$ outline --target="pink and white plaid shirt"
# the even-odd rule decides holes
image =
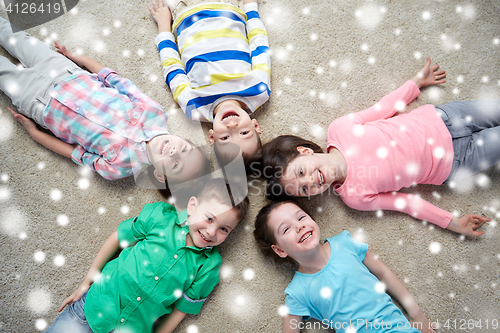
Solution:
[[[146,152],[146,142],[158,135],[168,134],[167,121],[168,117],[162,106],[140,91],[130,80],[120,77],[116,72],[104,67],[98,74],[92,74],[82,71],[69,76],[58,83],[50,94],[51,98],[44,112],[44,120],[47,127],[54,135],[68,143],[78,145],[72,153],[72,158],[77,164],[87,166],[93,169],[106,179],[117,179],[129,176],[149,163]]]

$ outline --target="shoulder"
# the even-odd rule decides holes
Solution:
[[[328,241],[330,245],[332,250],[338,249],[340,247],[345,246],[346,241],[353,238],[352,237],[349,231],[345,230],[343,232],[334,236],[327,238],[326,241]]]
[[[199,272],[203,272],[202,276],[206,274],[213,276],[219,276],[220,268],[222,264],[222,258],[216,247],[209,250],[205,250],[205,257],[198,262],[199,268]]]
[[[168,204],[164,202],[159,202],[155,203],[149,203],[144,206],[139,215],[139,217],[144,218],[156,216],[161,217],[175,217],[177,216],[177,212],[174,206]]]

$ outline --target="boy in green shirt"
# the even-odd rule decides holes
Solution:
[[[45,332],[79,332],[107,333],[111,331],[132,333],[153,332],[154,323],[161,317],[167,315],[157,327],[156,332],[171,332],[187,314],[198,314],[205,299],[219,281],[219,271],[222,260],[216,246],[222,243],[243,217],[248,209],[248,198],[237,200],[234,188],[229,189],[224,180],[215,179],[208,182],[199,196],[190,198],[186,211],[179,213],[171,206],[163,202],[145,205],[138,217],[123,221],[100,249],[85,279],[78,289],[62,303],[58,311],[62,310],[69,303],[70,305]],[[105,264],[120,247],[124,249],[117,258]],[[235,202],[234,208],[230,200]],[[231,199],[229,193],[234,194]]]

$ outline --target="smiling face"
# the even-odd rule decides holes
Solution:
[[[273,234],[276,243],[271,246],[275,253],[282,258],[289,256],[294,259],[316,249],[320,244],[320,231],[318,226],[312,218],[299,207],[293,203],[287,202],[277,207],[270,213],[266,224]]]
[[[291,161],[279,181],[283,186],[286,194],[294,196],[311,196],[319,194],[327,190],[338,177],[336,167],[328,162],[328,154],[316,154],[310,149],[298,147],[300,155]]]
[[[220,244],[226,239],[229,234],[237,225],[239,221],[238,215],[238,211],[233,207],[220,203],[215,199],[206,200],[201,202],[192,196],[188,204],[188,214],[189,234],[195,246],[201,248],[212,246],[216,246]]]
[[[203,165],[204,156],[199,149],[195,149],[192,144],[177,136],[173,135],[157,135],[146,143],[148,159],[155,168],[155,177],[161,182],[165,182],[165,177],[172,177],[173,179],[185,181],[193,179],[200,169],[200,166]]]
[[[238,145],[240,148],[244,157],[253,155],[261,146],[259,136],[261,133],[258,123],[255,119],[250,119],[248,113],[244,110],[239,102],[235,100],[226,100],[218,105],[214,111],[215,115],[213,123],[213,130],[209,130],[209,139],[211,146],[216,142],[230,142]]]

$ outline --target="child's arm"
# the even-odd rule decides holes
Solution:
[[[56,153],[68,158],[71,158],[73,152],[75,147],[53,136],[38,129],[35,123],[30,119],[16,112],[9,107],[8,109],[14,117],[28,132],[33,139],[37,142]]]
[[[269,54],[269,42],[267,32],[258,12],[258,5],[257,1],[249,0],[244,0],[244,9],[247,16],[246,31],[247,29],[247,40],[248,38],[251,53],[252,65],[252,70],[256,73],[260,74],[259,78],[267,87],[268,91],[270,86],[271,64],[271,58]]]
[[[174,310],[168,315],[166,315],[166,319],[163,320],[155,331],[155,333],[169,333],[173,331],[183,319],[185,317],[186,313],[180,311],[176,308],[174,306]]]
[[[417,195],[397,192],[389,192],[378,194],[370,197],[370,200],[378,201],[377,205],[370,206],[371,201],[363,201],[364,206],[352,207],[353,208],[363,210],[378,210],[376,209],[390,210],[403,212],[419,219],[424,220],[442,227],[464,235],[473,237],[482,235],[484,231],[475,231],[485,222],[491,221],[487,218],[472,214],[466,215],[460,219],[453,217],[453,214],[442,209],[428,202]]]
[[[302,321],[302,316],[299,316],[288,314],[284,317],[283,326],[283,333],[299,333],[300,331],[299,325]]]
[[[120,248],[120,244],[118,238],[117,231],[110,235],[99,251],[94,260],[83,282],[73,294],[65,299],[61,305],[58,309],[59,312],[61,312],[65,306],[73,302],[76,302],[81,296],[84,293],[88,290],[95,279],[97,274],[99,274],[101,270],[108,261]]]
[[[367,251],[363,262],[373,275],[374,275],[386,286],[387,290],[404,308],[415,323],[417,323],[417,328],[424,333],[430,333],[434,332],[429,321],[423,313],[409,292],[403,284],[391,270],[387,266],[377,259],[368,251]]]
[[[373,106],[365,110],[353,114],[355,118],[355,123],[364,124],[364,123],[381,119],[387,119],[393,116],[400,108],[405,106],[408,104],[420,94],[420,88],[435,84],[436,85],[447,82],[443,80],[446,76],[445,71],[437,71],[439,67],[438,65],[430,67],[431,60],[427,57],[427,61],[424,66],[413,79],[408,81],[403,86],[385,96]],[[415,85],[409,82],[410,81],[415,82]]]
[[[87,68],[90,72],[94,73],[98,73],[104,66],[99,63],[91,58],[68,51],[64,45],[60,44],[56,41],[54,41],[55,46],[57,50],[57,52],[65,56],[71,60],[79,66]]]

